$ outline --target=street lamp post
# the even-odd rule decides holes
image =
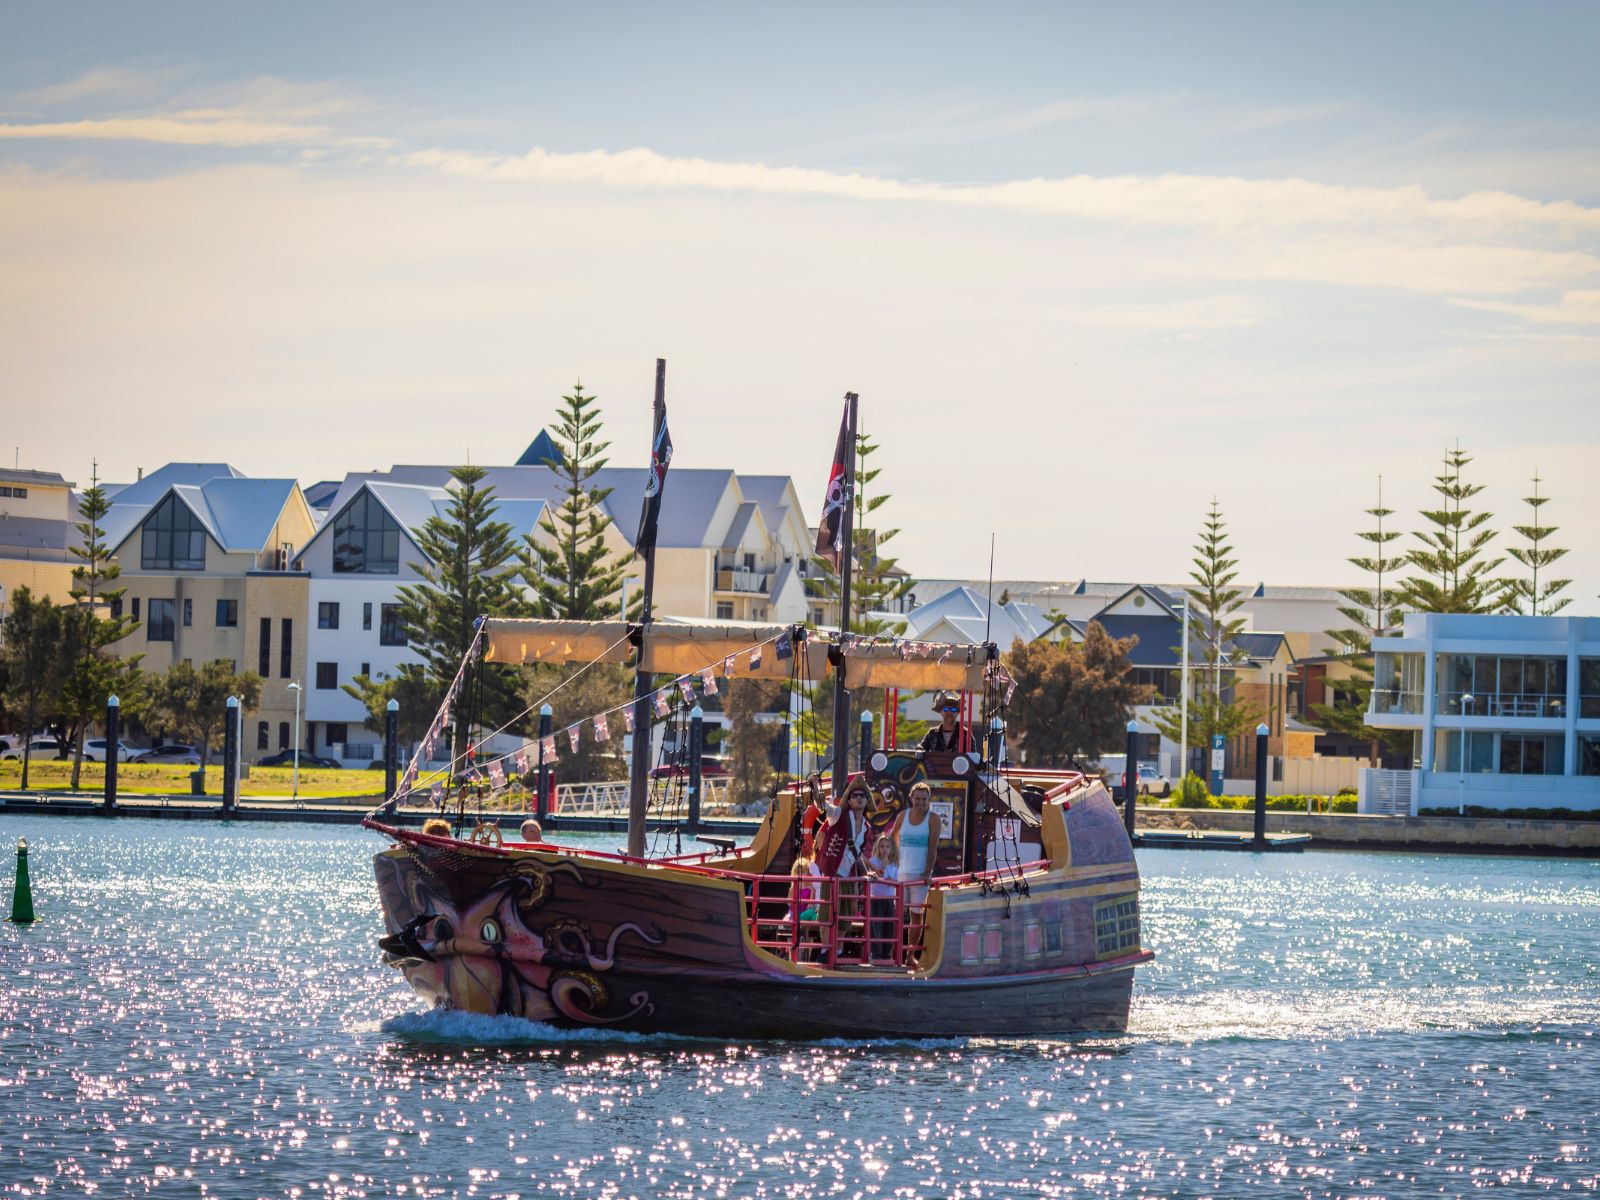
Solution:
[[[300,712],[301,686],[297,681],[292,681],[286,686],[294,695],[295,705],[293,739],[293,766],[292,799],[298,806],[298,782],[300,739]]]
[[[1458,815],[1464,815],[1465,765],[1467,734],[1466,718],[1468,710],[1473,702],[1473,696],[1469,693],[1463,693],[1460,699],[1461,730],[1460,735],[1461,745],[1459,756],[1460,778],[1458,784]]]
[[[1182,636],[1180,720],[1180,740],[1181,768],[1179,774],[1180,783],[1186,778],[1189,771],[1189,752],[1187,740],[1189,695],[1189,600],[1186,595],[1181,607],[1182,617]]]

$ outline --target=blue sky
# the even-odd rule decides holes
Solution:
[[[1600,352],[1600,23],[1589,5],[815,6],[787,10],[727,5],[442,9],[436,6],[58,5],[0,11],[0,372],[9,436],[25,463],[82,478],[96,455],[112,479],[176,458],[227,459],[250,473],[319,478],[404,461],[510,461],[575,377],[602,396],[618,463],[642,459],[652,358],[666,355],[680,463],[791,473],[815,504],[841,392],[859,390],[884,463],[906,565],[921,575],[982,574],[993,529],[1003,576],[1175,579],[1213,494],[1226,512],[1247,580],[1341,582],[1378,478],[1409,529],[1445,446],[1460,440],[1502,528],[1521,520],[1527,477],[1541,473],[1581,611],[1600,611],[1596,389]]]

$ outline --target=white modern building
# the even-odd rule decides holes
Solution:
[[[400,588],[420,581],[419,566],[431,565],[416,538],[430,517],[444,517],[452,500],[445,488],[364,479],[349,486],[332,505],[329,516],[296,556],[296,567],[308,575],[305,699],[306,749],[356,766],[381,757],[381,735],[365,727],[366,708],[343,688],[358,675],[392,676],[402,663],[419,661],[410,649],[399,619]],[[495,519],[509,524],[516,538],[536,534],[545,501],[502,494],[496,496]]]
[[[1375,677],[1368,721],[1372,726],[1413,732],[1412,771],[1365,771],[1361,790],[1363,811],[1458,812],[1468,809],[1600,809],[1600,618],[1459,614],[1407,614],[1400,637],[1381,640],[1375,647]]]

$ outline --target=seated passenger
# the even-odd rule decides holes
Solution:
[[[948,691],[940,694],[935,706],[940,715],[940,724],[930,729],[924,736],[919,745],[919,749],[924,752],[956,753],[965,748],[965,732],[959,721],[961,699],[957,693]]]
[[[450,822],[442,818],[435,817],[425,820],[421,831],[425,836],[452,837]]]
[[[522,841],[530,843],[544,843],[542,827],[537,819],[530,818],[522,822],[521,829]]]

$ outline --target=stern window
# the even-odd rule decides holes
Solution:
[[[1138,951],[1140,944],[1138,901],[1136,895],[1108,901],[1097,905],[1094,911],[1097,959],[1111,958]]]

